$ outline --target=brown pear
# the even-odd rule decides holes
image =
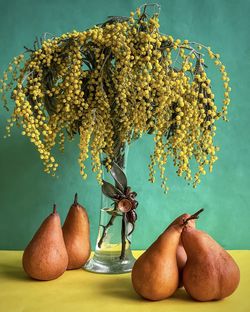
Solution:
[[[55,279],[64,273],[67,267],[68,263],[68,257],[64,241],[62,232],[60,219],[59,215],[56,211],[56,206],[54,205],[53,213],[52,213],[45,219],[36,233],[24,251],[22,261],[25,272],[31,277],[38,280],[50,280]]]
[[[91,250],[90,245],[90,232],[89,221],[87,213],[85,209],[78,203],[77,198],[77,194],[75,194],[74,202],[71,206],[65,221],[62,229],[65,243],[68,254],[69,260],[67,269],[77,269],[83,266],[87,261],[90,255]]]
[[[232,294],[236,289],[240,280],[240,272],[238,267],[233,258],[210,236],[206,233],[186,225],[183,230],[181,237],[183,245],[187,254],[187,262],[183,270],[183,283],[186,290],[190,295],[190,296],[199,301],[203,301],[218,300],[226,297]]]
[[[179,276],[176,255],[182,229],[182,225],[174,224],[166,229],[158,238],[136,261],[132,270],[132,283],[135,290],[140,296],[150,300],[161,300],[169,297],[176,291],[179,281]]]
[[[177,248],[176,255],[177,263],[179,274],[179,283],[178,287],[183,287],[182,276],[183,269],[185,265],[187,260],[187,256],[181,240],[180,238]],[[190,214],[186,214],[186,213],[178,217],[170,224],[168,228],[175,224],[181,224],[187,219],[190,217]],[[190,219],[189,224],[189,226],[194,227],[195,227],[195,221],[194,219]]]

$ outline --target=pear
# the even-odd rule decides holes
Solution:
[[[163,232],[157,239],[136,261],[132,270],[132,283],[135,290],[140,296],[150,300],[161,300],[169,297],[176,291],[179,281],[179,277],[176,254],[183,226],[183,219],[181,218],[178,224],[177,220]]]
[[[178,286],[179,288],[183,286],[182,277],[182,272],[187,260],[187,256],[181,240],[180,238],[177,248],[176,255],[177,263],[179,274],[179,284]],[[178,217],[170,224],[168,228],[175,224],[181,224],[191,216],[190,214],[185,213]],[[195,221],[194,219],[190,219],[189,224],[189,226],[194,227],[195,227]]]
[[[56,207],[54,204],[53,212],[45,219],[36,233],[24,251],[23,255],[22,260],[23,267],[26,273],[31,277],[38,280],[51,280],[57,278],[64,273],[67,267],[68,263],[68,257],[64,241],[62,232],[60,219],[59,215],[56,211]]]
[[[131,276],[134,289],[139,295],[146,299],[155,301],[165,299],[171,296],[176,290],[179,284],[179,273],[177,261],[177,251],[180,241],[182,230],[186,223],[198,218],[199,213],[203,211],[202,209],[192,215],[185,214],[177,218],[157,239],[136,261],[133,267]]]
[[[65,221],[62,229],[63,231],[63,235],[66,247],[68,254],[69,260],[67,269],[77,269],[83,266],[87,261],[90,255],[91,250],[90,245],[90,232],[89,221],[88,216],[86,211],[78,202],[77,198],[77,194],[75,194],[74,202],[71,206]]]
[[[187,262],[183,270],[183,283],[186,290],[191,297],[199,301],[206,301],[222,299],[232,294],[236,289],[240,280],[240,272],[238,267],[233,258],[210,236],[206,233],[186,225],[183,230],[181,237],[183,245],[187,254]]]

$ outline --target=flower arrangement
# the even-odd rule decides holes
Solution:
[[[57,144],[63,152],[65,139],[71,139],[79,133],[79,163],[81,176],[86,180],[85,161],[91,154],[92,160],[92,170],[96,173],[98,181],[102,184],[102,164],[101,155],[105,155],[104,164],[109,171],[114,161],[121,166],[124,146],[139,138],[144,134],[152,134],[155,143],[154,151],[150,158],[149,170],[151,183],[155,181],[155,166],[159,169],[163,190],[168,191],[165,167],[169,158],[172,158],[178,174],[196,186],[200,181],[200,175],[205,174],[207,165],[211,172],[217,158],[216,153],[218,149],[214,144],[214,137],[216,133],[216,121],[221,118],[227,121],[227,107],[230,101],[229,96],[230,89],[228,76],[218,54],[214,53],[210,47],[186,40],[175,39],[170,35],[164,35],[159,32],[159,13],[148,14],[149,5],[144,5],[129,17],[111,16],[106,22],[84,31],[74,31],[57,37],[52,36],[48,39],[46,34],[43,38],[35,40],[33,49],[25,47],[25,52],[13,59],[0,82],[0,89],[4,106],[8,109],[8,94],[14,100],[15,105],[6,128],[8,137],[13,124],[23,127],[22,134],[27,136],[36,147],[44,166],[45,172],[55,175],[58,165],[52,150]],[[223,104],[217,105],[209,77],[205,60],[207,56],[213,60],[223,79],[225,90]],[[198,164],[195,172],[191,167],[192,158]]]

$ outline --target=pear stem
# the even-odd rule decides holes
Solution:
[[[78,195],[79,194],[75,193],[74,201],[74,205],[77,205],[78,203]]]
[[[188,218],[183,220],[183,225],[185,225],[189,222],[188,221],[195,219],[198,219],[199,218],[199,214],[204,211],[204,208],[201,209],[192,215]]]
[[[56,204],[54,204],[53,207],[53,214],[56,213]]]

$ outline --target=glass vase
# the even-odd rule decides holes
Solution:
[[[116,274],[131,272],[135,260],[130,247],[132,235],[130,233],[132,230],[132,225],[126,220],[126,213],[112,214],[114,204],[113,200],[102,194],[101,197],[101,205],[97,240],[93,257],[85,264],[84,269],[88,271],[99,273]],[[128,145],[123,149],[123,153],[117,162],[124,172],[126,174],[126,170],[128,151]],[[113,184],[114,182],[104,166],[103,167],[103,180]]]

